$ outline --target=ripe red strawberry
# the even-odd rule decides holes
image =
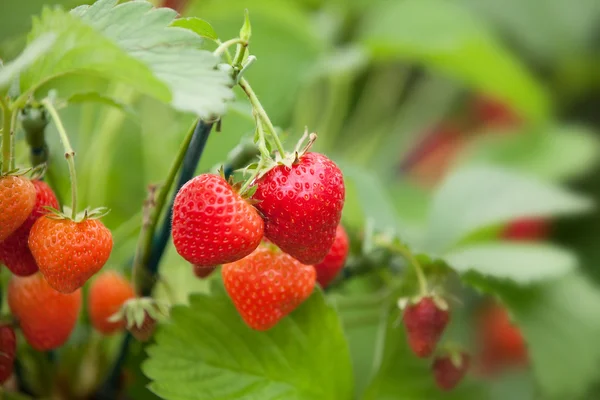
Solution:
[[[493,304],[483,308],[477,322],[477,344],[480,352],[479,357],[480,368],[483,373],[492,373],[507,367],[517,367],[526,365],[528,362],[528,354],[525,341],[518,327],[513,324],[506,309],[499,305]]]
[[[484,96],[477,96],[474,100],[473,106],[476,115],[483,125],[490,127],[514,127],[519,125],[521,121],[518,115],[506,104],[496,99]]]
[[[418,357],[424,358],[428,357],[432,354],[448,323],[450,318],[450,314],[448,310],[441,307],[437,304],[433,297],[422,297],[416,304],[409,303],[404,310],[403,319],[406,329],[409,346]]]
[[[36,196],[35,205],[30,215],[20,227],[15,232],[0,243],[0,262],[4,263],[13,274],[21,276],[28,276],[38,271],[38,267],[34,259],[28,246],[28,240],[30,231],[35,221],[47,212],[44,207],[49,206],[58,209],[59,206],[57,198],[51,188],[44,181],[34,180],[32,183],[36,191]]]
[[[8,380],[12,374],[14,362],[16,357],[16,337],[13,328],[9,325],[1,325],[0,328],[0,384],[2,384]]]
[[[119,311],[124,303],[128,300],[135,297],[135,292],[130,282],[121,275],[113,271],[109,271],[99,275],[92,283],[90,288],[88,302],[88,310],[93,327],[100,332],[106,335],[111,334],[125,328],[125,320],[115,321],[115,322],[107,320]]]
[[[103,267],[110,255],[113,244],[111,232],[98,219],[86,219],[80,222],[67,219],[55,219],[50,216],[43,216],[36,221],[30,233],[29,242],[29,247],[43,276],[54,289],[63,293],[71,293],[81,287],[86,281]]]
[[[3,241],[18,229],[22,225],[33,210],[36,200],[36,189],[29,179],[19,176],[0,176],[0,241]]]
[[[59,293],[48,284],[41,274],[37,273],[28,277],[21,277],[13,276],[8,287],[8,303],[13,315],[20,321],[20,326],[27,341],[34,349],[41,351],[47,351],[61,346],[67,341],[76,324],[81,306],[81,290],[68,294]]]
[[[192,264],[205,267],[236,261],[250,254],[259,244],[263,236],[263,222],[257,211],[237,193],[230,186],[222,177],[210,174],[204,174],[196,177],[185,184],[178,193],[174,202],[172,232],[174,245],[178,253],[185,259]]]
[[[452,390],[465,376],[470,366],[470,356],[462,351],[461,353],[457,354],[457,359],[453,360],[451,356],[447,355],[440,357],[436,357],[432,364],[432,368],[435,380],[438,387],[443,390],[446,391]]]
[[[515,241],[531,241],[544,240],[549,236],[550,230],[550,225],[548,221],[542,218],[523,218],[511,222],[506,226],[501,235],[503,238]]]
[[[198,278],[202,279],[206,278],[212,274],[215,270],[216,268],[215,266],[209,267],[204,267],[195,265],[194,268],[194,273]]]
[[[222,275],[225,287],[242,318],[251,328],[262,331],[270,329],[302,303],[312,292],[315,285],[316,273],[312,266],[304,265],[289,255],[282,252],[273,245],[262,245],[250,255],[243,259],[233,263],[222,265]]]
[[[284,251],[306,265],[312,265],[322,262],[333,244],[340,219],[345,197],[345,190],[342,172],[332,161],[322,154],[309,152],[301,156],[291,168],[281,165],[274,168],[257,181],[257,189],[252,198],[259,201],[256,206],[265,218],[265,236]]]
[[[139,326],[134,324],[129,328],[129,332],[139,341],[144,342],[148,341],[152,336],[156,328],[156,322],[146,311],[143,323]]]
[[[314,266],[316,271],[318,283],[324,288],[328,286],[332,282],[344,265],[348,254],[349,246],[348,237],[342,225],[338,225],[335,240],[328,254],[322,262]]]

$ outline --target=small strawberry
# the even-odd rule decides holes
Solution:
[[[309,152],[303,155],[290,167],[279,165],[272,169],[257,181],[257,189],[252,198],[258,201],[256,206],[265,218],[265,236],[283,250],[307,266],[321,263],[328,253],[336,237],[336,230],[340,220],[345,197],[345,189],[342,173],[335,163],[322,154]]]
[[[81,287],[86,281],[103,267],[110,255],[113,244],[111,232],[98,219],[84,219],[79,222],[68,219],[59,219],[52,215],[47,215],[38,219],[31,230],[29,240],[29,247],[43,276],[54,289],[63,293],[71,293]]]
[[[81,289],[67,295],[56,291],[48,284],[41,274],[37,273],[28,277],[21,277],[13,276],[8,285],[8,304],[14,316],[19,320],[20,326],[27,341],[34,349],[41,351],[47,351],[61,346],[67,341],[76,324],[81,306]]]
[[[432,369],[437,386],[444,391],[452,390],[465,376],[470,366],[470,356],[463,352],[459,352],[455,356],[447,355],[435,358],[432,365]]]
[[[310,296],[315,285],[316,273],[312,266],[304,265],[289,255],[281,251],[272,245],[262,245],[250,255],[243,259],[233,263],[222,265],[222,276],[225,287],[242,318],[252,329],[263,331],[272,328],[280,320],[291,312]]]
[[[156,328],[157,321],[153,318],[146,312],[144,316],[143,322],[139,325],[135,324],[131,325],[128,329],[134,338],[141,342],[147,342],[152,336]]]
[[[212,274],[216,269],[217,268],[216,266],[206,267],[199,266],[196,265],[192,268],[194,269],[194,273],[198,278],[202,279],[206,278]]]
[[[423,297],[415,303],[409,303],[404,310],[403,319],[406,329],[409,346],[418,357],[425,358],[430,356],[433,352],[444,331],[450,319],[450,315],[447,306],[443,300],[430,297]]]
[[[38,267],[34,259],[28,246],[28,240],[30,231],[36,220],[48,212],[44,208],[48,206],[56,209],[59,207],[57,198],[53,191],[45,182],[38,180],[33,180],[32,183],[36,191],[36,198],[35,205],[31,213],[24,223],[11,235],[2,242],[0,242],[0,262],[4,263],[13,274],[21,276],[28,276],[38,271]]]
[[[109,321],[110,317],[119,311],[123,304],[128,300],[135,297],[135,293],[131,283],[121,275],[113,271],[109,271],[99,275],[92,283],[90,288],[88,302],[88,310],[93,327],[100,332],[106,335],[111,334],[125,328],[125,320],[116,321],[116,322]]]
[[[173,213],[172,233],[174,245],[178,253],[185,259],[192,264],[205,267],[236,261],[250,254],[259,244],[263,236],[263,222],[256,209],[235,192],[222,177],[211,174],[204,174],[196,177],[185,184],[178,193],[174,202]]]
[[[5,176],[0,176],[0,242],[3,241],[17,230],[26,220],[31,213],[36,203],[36,190],[31,181],[21,176],[16,176],[9,175]]]
[[[343,267],[347,258],[349,247],[348,237],[342,225],[338,225],[335,240],[328,254],[322,262],[314,266],[317,274],[317,281],[323,288],[327,287],[334,279]]]
[[[12,374],[14,363],[16,356],[16,339],[14,329],[9,325],[1,325],[0,328],[0,384],[2,384],[8,380]]]
[[[501,234],[502,238],[517,241],[537,241],[546,239],[550,233],[550,225],[548,221],[542,218],[521,218],[523,219],[518,219],[511,222],[507,225]]]
[[[510,320],[509,314],[505,308],[497,304],[491,304],[484,307],[479,316],[477,323],[477,343],[479,350],[479,361],[481,369],[483,373],[492,373],[507,367],[517,367],[526,365],[528,362],[528,356],[526,344],[521,332]]]
[[[169,315],[169,306],[164,302],[147,297],[141,297],[128,299],[117,312],[110,316],[109,321],[115,323],[120,322],[124,322],[129,332],[139,341],[144,342],[149,340],[154,332],[158,321],[163,319]]]
[[[521,120],[517,114],[506,104],[493,98],[480,95],[475,97],[473,105],[475,113],[482,125],[489,127],[509,128],[518,126],[521,122]]]

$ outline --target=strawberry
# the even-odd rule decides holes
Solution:
[[[446,391],[452,390],[465,376],[470,366],[470,356],[463,352],[459,352],[454,358],[448,355],[437,357],[433,360],[432,368],[435,380],[438,387],[443,390]]]
[[[265,218],[265,236],[283,250],[305,265],[313,265],[322,262],[328,253],[336,237],[336,230],[340,220],[345,197],[345,189],[342,173],[335,163],[322,154],[309,152],[303,155],[290,167],[279,165],[273,168],[257,181],[257,189],[252,199],[259,201],[256,206]]]
[[[509,315],[505,308],[496,304],[492,304],[484,307],[479,316],[477,323],[477,343],[480,353],[479,355],[482,372],[487,373],[493,373],[501,369],[508,367],[517,367],[526,365],[528,361],[528,355],[525,341],[518,327],[511,323]]]
[[[190,263],[198,266],[205,267],[236,261],[250,254],[259,244],[263,236],[263,222],[256,209],[235,192],[222,177],[211,174],[203,174],[192,179],[183,186],[178,193],[174,202],[173,213],[172,233],[174,245],[178,253]]]
[[[8,303],[13,315],[20,321],[20,326],[27,341],[34,349],[41,351],[47,351],[61,346],[67,341],[76,324],[81,306],[81,289],[67,295],[56,291],[48,284],[41,274],[37,273],[28,277],[21,277],[13,276],[8,285]]]
[[[475,97],[473,105],[475,113],[482,124],[489,127],[506,128],[517,127],[521,121],[518,115],[506,104],[496,99],[480,95]]]
[[[252,329],[263,331],[272,328],[280,320],[291,312],[310,296],[315,285],[316,273],[312,266],[304,265],[289,255],[281,251],[272,245],[262,245],[250,255],[243,259],[233,263],[222,265],[222,276],[225,287],[242,318]]]
[[[144,316],[143,322],[139,326],[135,324],[129,327],[129,331],[138,341],[143,342],[150,340],[156,328],[156,320],[153,318],[146,312]]]
[[[422,297],[418,302],[408,304],[404,310],[403,319],[407,333],[408,342],[410,347],[417,356],[423,358],[429,357],[433,352],[449,321],[450,315],[447,306],[441,307],[441,301],[432,297]]]
[[[544,240],[549,236],[550,230],[550,225],[547,220],[540,218],[521,218],[523,219],[518,219],[511,222],[506,226],[501,235],[505,239],[516,241],[531,241]]]
[[[324,288],[328,286],[332,282],[344,265],[348,254],[349,246],[348,237],[342,225],[338,225],[335,240],[328,254],[322,262],[314,266],[316,271],[318,283]]]
[[[212,274],[216,268],[215,266],[209,267],[204,267],[195,265],[194,268],[194,273],[198,278],[202,279],[206,278]]]
[[[103,267],[110,255],[113,244],[111,232],[98,219],[85,219],[79,222],[68,219],[59,219],[53,216],[46,215],[37,220],[31,230],[29,240],[29,247],[40,270],[44,277],[55,290],[64,293],[71,293],[81,287],[86,281]]]
[[[16,357],[16,339],[14,329],[9,325],[0,325],[0,384],[2,384],[8,380],[12,374],[14,362]]]
[[[27,179],[23,177],[7,175],[8,176],[0,176],[0,241],[3,241],[17,230],[26,220],[31,213],[36,203],[36,190],[33,184]]]
[[[48,206],[57,209],[59,206],[58,201],[53,191],[45,182],[38,180],[33,180],[32,183],[36,191],[36,196],[35,205],[31,213],[22,225],[11,235],[2,242],[0,242],[0,262],[4,263],[13,274],[21,276],[28,276],[38,271],[38,267],[34,259],[28,246],[28,240],[30,231],[36,220],[47,213],[45,207]]]
[[[125,328],[125,321],[121,320],[115,322],[109,321],[109,318],[120,310],[123,304],[128,300],[135,297],[135,293],[131,283],[121,275],[113,271],[109,271],[99,275],[92,283],[90,288],[88,302],[88,310],[93,327],[100,332],[106,335],[111,334]]]

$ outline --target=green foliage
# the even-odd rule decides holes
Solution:
[[[374,8],[366,20],[362,32],[361,40],[379,57],[400,59],[417,62],[453,75],[480,91],[488,93],[508,102],[521,113],[532,120],[542,120],[548,117],[549,109],[548,99],[544,90],[519,62],[506,50],[485,25],[480,23],[469,11],[458,3],[439,0],[410,0],[398,2],[382,2],[380,7]]]
[[[526,217],[548,217],[556,215],[565,215],[589,211],[592,207],[591,202],[587,199],[555,186],[501,168],[480,166],[480,167],[460,169],[446,179],[433,197],[424,245],[426,250],[433,253],[439,253],[448,250],[470,233],[488,226]]]
[[[49,50],[56,40],[56,35],[52,33],[48,33],[39,37],[32,41],[25,51],[14,60],[4,65],[0,65],[0,94],[4,93],[10,86],[15,78],[24,70],[31,66],[37,59],[45,54]]]
[[[228,297],[223,292],[210,295],[195,295],[190,300],[190,306],[178,306],[173,309],[171,323],[162,326],[156,337],[156,344],[147,350],[151,358],[144,364],[144,371],[152,379],[151,390],[168,400],[255,398],[268,399],[324,399],[340,400],[352,398],[351,368],[348,350],[337,315],[333,309],[325,303],[323,296],[317,292],[298,309],[279,323],[275,328],[266,332],[253,331],[244,324]]]
[[[213,27],[206,21],[202,19],[195,17],[191,17],[187,18],[183,18],[174,20],[171,24],[171,26],[176,27],[187,29],[192,31],[198,35],[212,40],[218,40],[218,36]]]

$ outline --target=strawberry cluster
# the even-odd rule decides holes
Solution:
[[[348,252],[348,238],[340,223],[345,196],[345,190],[342,172],[330,159],[319,153],[307,152],[298,156],[291,165],[277,164],[252,182],[256,190],[245,198],[220,175],[205,174],[195,177],[180,189],[174,202],[172,230],[173,242],[178,253],[193,265],[197,276],[204,277],[210,274],[218,264],[222,264],[222,275],[225,287],[242,318],[253,329],[266,330],[271,328],[309,297],[318,281],[323,288],[329,285],[343,266]]]

